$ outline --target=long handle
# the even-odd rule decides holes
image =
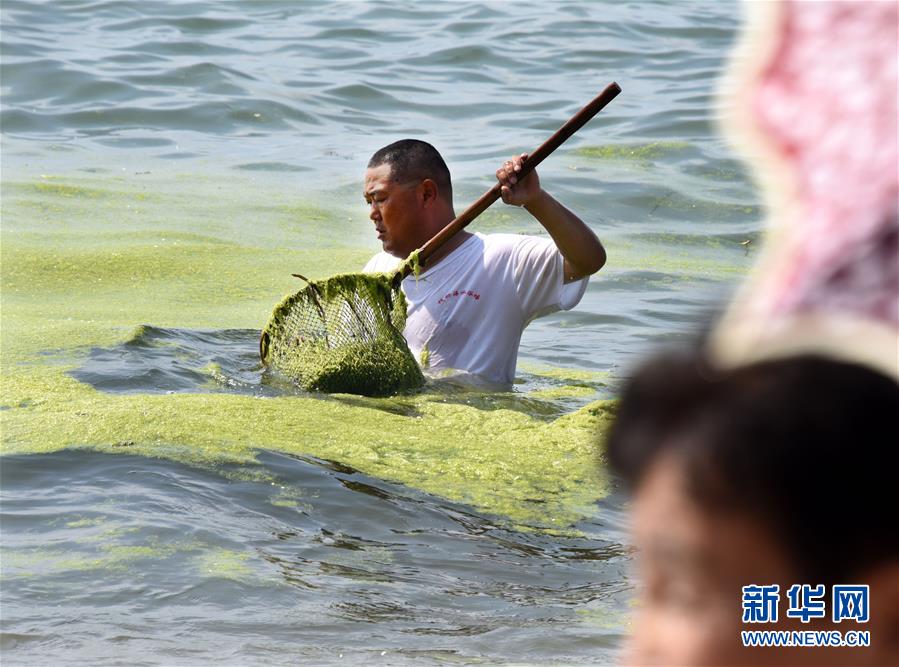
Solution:
[[[528,157],[518,174],[519,180],[535,168],[556,149],[591,119],[621,92],[620,86],[613,81],[596,97],[572,117],[557,131]],[[450,238],[465,227],[494,203],[501,195],[501,184],[497,183],[425,244],[419,251],[419,264],[425,266],[428,258]],[[400,280],[411,273],[412,267],[405,262],[394,280]]]

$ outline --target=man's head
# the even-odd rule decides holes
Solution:
[[[446,164],[435,148],[426,142],[412,139],[405,139],[393,143],[377,151],[370,160],[365,174],[364,197],[370,208],[370,215],[385,251],[398,257],[405,257],[413,250],[421,246],[448,223],[453,217],[451,177]]]
[[[640,370],[623,392],[619,414],[608,444],[608,461],[634,490],[633,520],[643,591],[634,629],[629,664],[807,664],[893,664],[899,654],[899,543],[894,500],[899,457],[899,386],[889,378],[859,366],[808,356],[766,362],[729,371],[715,370],[702,357],[692,356],[658,359]],[[740,630],[871,630],[871,648],[769,649],[741,647]],[[835,625],[830,621],[832,584],[870,584],[870,623]],[[782,601],[777,624],[742,625],[742,586],[779,584]],[[787,591],[794,584],[825,585],[828,617],[805,624],[785,616]]]

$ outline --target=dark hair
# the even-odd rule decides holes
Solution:
[[[813,582],[831,584],[888,560],[899,558],[899,530],[894,514],[897,481],[899,474],[899,386],[894,380],[865,367],[814,356],[802,356],[763,362],[729,370],[715,369],[702,355],[695,354],[662,357],[644,366],[625,386],[607,445],[607,460],[632,488],[637,487],[653,463],[666,454],[673,454],[685,472],[689,494],[699,505],[713,511],[736,511],[759,520],[783,546],[799,570]]]
[[[385,146],[374,153],[368,164],[369,169],[388,163],[391,167],[391,178],[399,182],[430,179],[437,184],[440,195],[447,201],[452,202],[452,187],[450,173],[446,164],[438,151],[431,145],[423,141],[412,139],[404,139]]]

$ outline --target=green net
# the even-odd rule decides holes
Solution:
[[[302,290],[285,298],[275,309],[262,334],[260,351],[263,363],[309,391],[383,396],[415,390],[424,384],[424,378],[402,334],[406,318],[406,300],[401,290],[392,286],[393,274],[346,274],[310,283]]]

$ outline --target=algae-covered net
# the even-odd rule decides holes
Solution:
[[[424,378],[402,334],[406,318],[406,300],[401,290],[393,284],[393,274],[346,274],[319,281],[308,281],[305,288],[285,298],[275,309],[262,334],[259,348],[263,363],[309,391],[350,393],[374,396],[383,396],[416,389],[424,385]]]

